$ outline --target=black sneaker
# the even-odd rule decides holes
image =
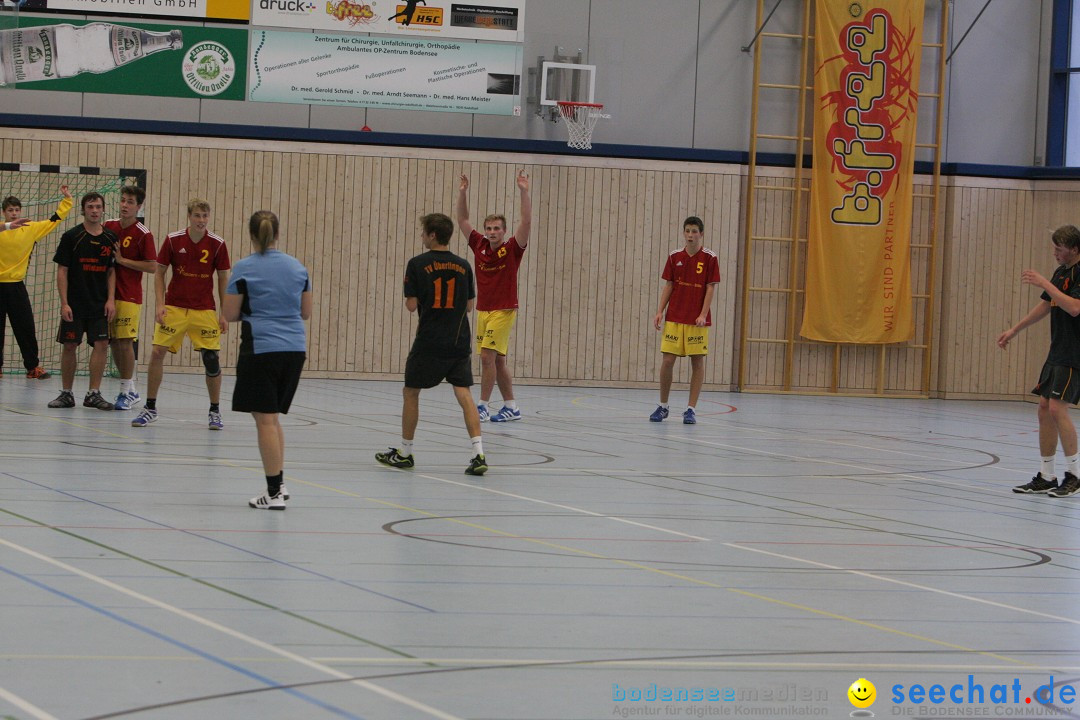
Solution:
[[[412,455],[402,456],[396,448],[389,448],[388,452],[382,453],[376,453],[375,459],[382,464],[397,468],[410,468],[414,467],[414,459]]]
[[[71,408],[75,407],[75,401],[73,393],[69,391],[62,391],[58,397],[48,403],[48,408]]]
[[[481,454],[478,454],[471,460],[469,466],[465,469],[465,474],[479,476],[483,475],[488,469],[485,456]]]
[[[1052,497],[1066,497],[1074,495],[1080,492],[1080,478],[1070,472],[1066,472],[1062,482],[1058,487],[1049,490],[1046,494]]]
[[[1059,487],[1056,480],[1048,480],[1042,477],[1041,473],[1037,473],[1030,482],[1013,488],[1013,493],[1036,494],[1045,494]]]
[[[114,404],[103,397],[99,391],[94,390],[88,392],[84,398],[83,402],[83,406],[108,411],[114,410]]]

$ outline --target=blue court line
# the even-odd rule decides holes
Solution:
[[[341,584],[385,599],[410,606],[429,613],[439,612],[431,608],[383,593],[277,559],[257,552],[191,531],[185,530],[120,509],[82,497],[70,492],[62,490],[9,473],[2,473],[4,475],[41,488],[90,504],[135,518],[143,522],[224,546],[231,549],[328,581]]]
[[[183,642],[70,594],[0,565],[0,571],[19,579],[38,588],[68,600],[87,609],[121,623],[160,640],[273,688],[277,688],[299,699],[328,711],[338,716],[352,720],[364,720],[364,718],[319,700],[302,692],[280,684],[271,679]]]

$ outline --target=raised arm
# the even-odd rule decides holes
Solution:
[[[473,225],[469,222],[469,213],[467,203],[467,193],[469,186],[469,180],[467,176],[463,174],[460,177],[460,181],[456,207],[456,221],[461,231],[467,238],[470,237],[474,229]]]
[[[36,242],[48,234],[57,227],[60,221],[66,218],[73,206],[73,199],[71,194],[67,185],[62,185],[60,189],[63,197],[55,211],[48,220],[37,221],[29,223],[33,227],[32,233]]]
[[[530,236],[531,224],[531,199],[529,191],[530,185],[529,178],[524,169],[518,173],[516,182],[521,194],[521,206],[519,223],[515,232],[515,237],[517,242],[520,247],[525,248],[528,244]]]

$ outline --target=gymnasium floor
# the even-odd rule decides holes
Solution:
[[[372,457],[399,438],[400,384],[306,379],[286,425],[287,512],[251,511],[245,501],[264,487],[250,417],[226,412],[224,433],[208,432],[202,377],[169,374],[159,401],[163,419],[146,430],[130,428],[131,413],[46,409],[59,384],[6,375],[0,383],[3,441],[0,451],[0,718],[305,718],[561,720],[621,717],[846,717],[854,711],[885,717],[1070,717],[1080,676],[1080,500],[1014,495],[1008,489],[1032,476],[1036,456],[1035,407],[1026,403],[888,400],[705,393],[696,427],[678,421],[686,392],[676,392],[671,421],[649,424],[656,391],[519,387],[524,422],[483,427],[491,470],[483,479],[463,475],[469,445],[449,387],[424,392],[414,471],[384,469]],[[859,677],[872,681],[878,694],[869,710],[856,711],[846,692]],[[1052,684],[1054,704],[1025,703],[1043,684]]]

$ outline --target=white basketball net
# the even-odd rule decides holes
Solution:
[[[591,148],[591,139],[595,125],[602,115],[603,104],[559,102],[558,106],[560,113],[565,121],[569,135],[568,145],[572,148],[586,150]]]

